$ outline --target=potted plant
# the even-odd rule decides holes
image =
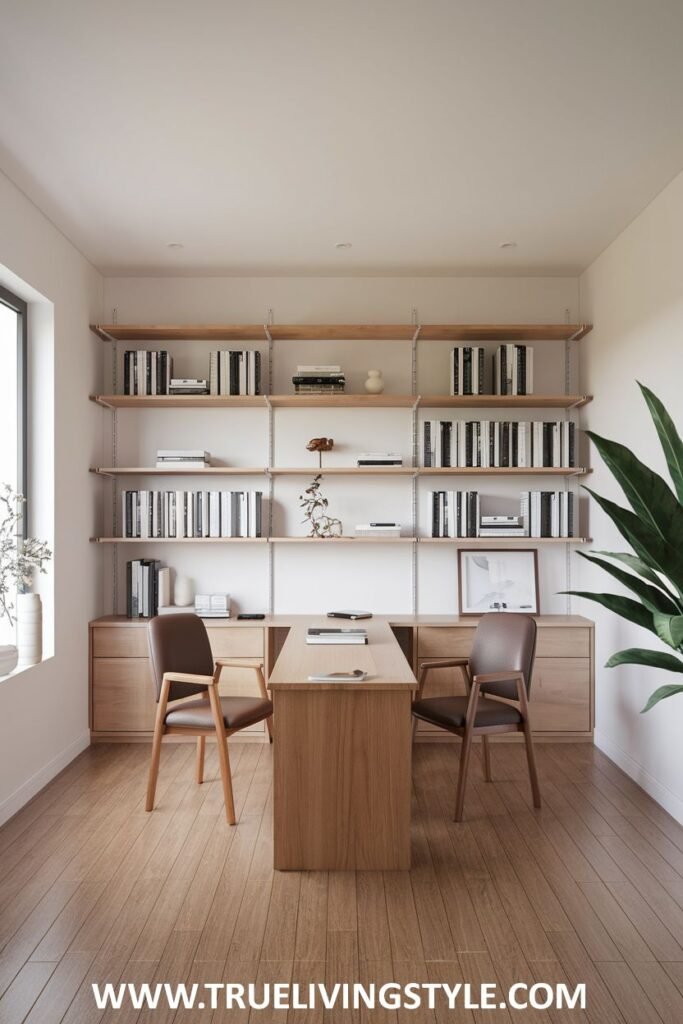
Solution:
[[[46,573],[45,565],[53,555],[45,542],[31,538],[23,539],[19,528],[23,514],[24,496],[15,493],[10,485],[6,484],[0,488],[0,618],[6,618],[13,627],[16,623],[17,613],[13,599],[14,594],[18,593],[17,604],[25,595],[36,599],[37,595],[30,595],[28,589],[32,583],[34,572]],[[0,677],[13,671],[19,659],[19,648],[14,645],[0,645]],[[28,627],[27,634],[38,633],[41,627],[39,609],[39,598],[32,603],[37,605],[38,611],[34,608],[28,614],[34,618]]]
[[[579,553],[587,560],[601,567],[633,594],[634,598],[613,594],[572,591],[567,592],[597,602],[627,620],[650,631],[672,651],[631,648],[612,654],[605,667],[632,664],[657,668],[683,674],[683,484],[683,442],[663,403],[645,385],[639,385],[649,409],[663,449],[673,487],[638,458],[625,446],[587,431],[607,466],[622,489],[631,509],[626,508],[585,488],[608,516],[631,547],[633,552],[607,552]],[[647,711],[660,701],[683,691],[683,679],[681,684],[666,684],[655,690],[642,710]]]

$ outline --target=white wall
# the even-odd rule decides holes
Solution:
[[[582,388],[596,397],[585,411],[582,425],[624,443],[652,467],[666,476],[665,460],[635,380],[645,383],[664,401],[681,431],[681,391],[683,376],[683,175],[677,177],[595,262],[580,278],[582,317],[595,323],[594,331],[584,340]],[[596,743],[670,812],[683,822],[683,746],[680,741],[683,706],[680,696],[667,700],[645,715],[639,714],[650,692],[661,684],[681,681],[670,674],[637,667],[601,668],[611,653],[634,645],[665,650],[655,637],[586,601],[580,610],[596,619],[597,708],[596,713]],[[590,528],[595,550],[626,550],[626,544],[599,508],[591,504]],[[620,588],[598,569],[578,558],[581,589],[618,592]],[[625,502],[616,484],[595,454],[591,488],[613,499]]]
[[[314,278],[110,278],[105,281],[105,317],[117,314],[119,322],[175,323],[265,322],[271,307],[276,323],[353,322],[410,323],[413,306],[422,322],[560,322],[577,317],[577,280],[572,278]],[[334,606],[368,607],[377,612],[411,612],[411,547],[365,547],[354,551],[281,544],[274,549],[276,612],[308,612]],[[267,464],[267,412],[194,411],[186,413],[141,411],[118,413],[118,464],[150,465],[157,447],[206,447],[213,457],[236,466]],[[281,410],[275,412],[275,465],[315,467],[316,458],[304,450],[310,436],[333,436],[338,449],[325,459],[331,464],[353,464],[353,454],[367,449],[397,448],[408,461],[411,453],[411,410]],[[275,343],[274,393],[291,391],[291,375],[297,362],[341,362],[348,375],[348,391],[360,391],[368,368],[382,368],[388,392],[409,393],[411,384],[409,342],[296,343]],[[157,546],[157,556],[193,579],[197,588],[230,591],[236,609],[268,610],[267,551],[239,546],[201,551],[194,547]],[[323,481],[332,513],[343,520],[345,534],[369,519],[394,518],[410,523],[411,499],[410,479],[354,482],[344,477]],[[456,551],[424,545],[419,550],[419,611],[457,612]],[[453,343],[421,343],[417,387],[427,393],[449,392],[448,355]],[[306,478],[276,479],[274,534],[305,534],[297,502]],[[555,593],[565,585],[565,548],[539,552],[543,611],[564,613],[568,603]],[[555,392],[564,390],[563,343],[537,345],[538,389]],[[207,375],[209,343],[169,344],[180,375]],[[492,477],[479,488],[492,499],[505,494],[515,508],[524,482],[504,482]],[[440,484],[424,478],[419,481],[419,532],[427,534],[428,490]],[[232,483],[235,488],[265,486],[263,478],[246,477]],[[428,410],[420,418],[452,418],[453,411]],[[119,579],[130,551],[121,550]],[[105,581],[105,601],[111,600],[111,589]]]
[[[87,622],[99,612],[101,560],[87,540],[93,531],[99,492],[88,472],[89,465],[101,458],[103,415],[87,398],[101,377],[101,351],[87,328],[90,320],[100,318],[102,306],[102,280],[99,274],[7,178],[0,174],[0,282],[29,300],[30,374],[34,398],[34,462],[42,471],[32,482],[32,529],[53,545],[55,651],[41,664],[0,682],[0,823],[12,814],[88,744]],[[46,626],[49,634],[53,608],[46,601]],[[51,463],[54,450],[54,479]]]

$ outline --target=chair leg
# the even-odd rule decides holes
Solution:
[[[230,825],[236,825],[236,820],[232,784],[227,741],[226,735],[217,735],[217,743],[219,760],[223,789],[227,823]]]
[[[162,739],[164,732],[164,724],[163,715],[158,714],[155,726],[152,749],[152,754],[149,772],[145,811],[150,812],[154,809],[155,794],[159,770]]]
[[[457,789],[455,813],[454,818],[455,822],[461,822],[463,817],[465,792],[472,741],[472,729],[466,729],[462,738],[458,785]]]
[[[272,745],[273,742],[273,734],[272,719],[272,715],[266,719],[266,726],[268,733],[269,741]]]
[[[534,807],[541,808],[541,797],[535,758],[535,754],[530,724],[527,719],[524,724],[524,731],[527,759]]]
[[[482,750],[484,774],[485,781],[489,783],[493,781],[492,776],[490,750],[489,741],[487,736],[483,735],[482,738]]]
[[[197,737],[196,764],[196,780],[198,784],[202,784],[204,780],[205,741],[205,736],[201,735]]]

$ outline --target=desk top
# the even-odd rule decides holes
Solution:
[[[415,677],[386,619],[372,619],[348,624],[348,626],[367,628],[368,645],[306,645],[307,626],[330,625],[330,620],[325,617],[306,617],[305,622],[298,622],[292,626],[269,678],[268,685],[272,690],[338,690],[342,689],[365,690],[414,690],[418,687]],[[308,675],[354,670],[358,668],[365,670],[369,676],[361,682],[308,682]]]
[[[355,622],[346,620],[332,620],[323,615],[287,614],[267,615],[261,620],[238,620],[236,616],[229,619],[208,619],[204,620],[208,628],[264,628],[293,627],[299,625],[344,625],[353,626]],[[393,614],[379,613],[371,620],[360,620],[358,625],[365,625],[369,622],[382,621],[394,626],[425,627],[475,628],[481,616],[469,616],[426,614]],[[539,628],[592,627],[593,621],[581,615],[556,615],[533,615]],[[107,615],[89,622],[91,626],[104,627],[135,627],[146,628],[150,619],[130,619],[122,615]],[[187,612],[192,613],[195,609],[188,607]]]

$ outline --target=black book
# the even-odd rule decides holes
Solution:
[[[510,465],[514,467],[518,466],[519,458],[518,438],[519,426],[518,422],[514,421],[511,424],[511,456]]]
[[[484,348],[479,346],[478,353],[478,388],[477,390],[479,394],[484,394]]]
[[[442,421],[441,426],[442,437],[441,440],[441,445],[442,457],[441,462],[443,467],[451,467],[451,421]]]
[[[509,432],[510,425],[509,421],[503,421],[501,425],[500,454],[500,463],[501,467],[509,467],[510,463],[509,458]]]
[[[474,425],[472,421],[467,421],[465,424],[465,467],[473,467],[473,427]]]
[[[424,426],[424,463],[425,467],[432,467],[432,454],[431,431],[431,425],[430,421],[425,421]]]
[[[508,394],[507,379],[507,349],[505,345],[501,345],[500,350],[500,394],[504,395]]]
[[[229,395],[239,395],[239,353],[236,351],[229,351]]]
[[[124,394],[130,394],[130,355],[131,355],[130,351],[124,351]]]
[[[129,619],[133,617],[132,612],[132,564],[130,560],[126,564],[126,617]]]
[[[432,537],[439,537],[438,528],[438,492],[431,492],[432,512]]]

